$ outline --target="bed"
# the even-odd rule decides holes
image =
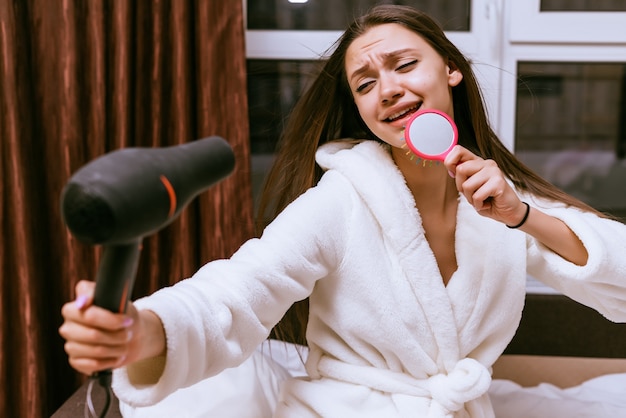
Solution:
[[[595,311],[558,294],[528,293],[521,324],[514,338],[503,355],[494,366],[492,387],[489,392],[498,418],[611,418],[626,417],[626,324],[612,324]],[[269,341],[260,346],[251,359],[238,368],[227,370],[218,377],[178,391],[156,406],[134,409],[114,399],[107,417],[210,417],[214,416],[225,417],[220,411],[227,406],[231,411],[229,416],[239,418],[267,417],[276,401],[276,391],[281,381],[290,375],[305,374],[300,357],[306,355],[306,348],[279,341]],[[51,418],[84,416],[87,385],[85,383]],[[95,410],[103,405],[104,391],[96,388],[92,393]]]
[[[490,394],[498,418],[617,418],[626,417],[626,324],[612,323],[593,310],[559,294],[528,294],[526,300],[522,322],[513,340],[493,368],[493,381]]]

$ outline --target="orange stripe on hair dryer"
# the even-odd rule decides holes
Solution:
[[[179,145],[160,148],[127,148],[111,152],[94,160],[78,170],[65,185],[61,195],[61,212],[65,223],[74,236],[85,243],[104,246],[96,277],[94,304],[115,312],[125,312],[128,301],[131,296],[139,258],[141,243],[144,237],[156,232],[172,222],[193,198],[214,184],[227,177],[235,167],[234,154],[229,144],[222,138],[215,136]]]

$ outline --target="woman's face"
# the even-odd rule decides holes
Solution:
[[[384,24],[372,28],[352,42],[347,51],[345,65],[348,82],[361,117],[370,129],[378,138],[395,147],[403,146],[403,129],[411,114],[421,108],[436,109],[447,113],[453,118],[453,110],[451,88],[461,82],[463,76],[456,67],[442,58],[421,36],[398,24]]]

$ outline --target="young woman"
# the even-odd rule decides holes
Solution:
[[[626,228],[556,189],[526,168],[504,147],[489,126],[478,87],[468,61],[428,16],[407,6],[379,6],[353,23],[340,39],[317,79],[295,107],[267,185],[261,212],[275,215],[260,238],[248,241],[228,260],[210,261],[191,278],[131,304],[126,315],[114,314],[91,305],[94,284],[79,282],[76,301],[64,305],[61,331],[72,366],[85,373],[114,367],[115,392],[127,402],[137,405],[153,404],[174,391],[244,362],[294,303],[308,298],[309,312],[305,338],[310,349],[306,364],[308,378],[286,381],[274,416],[283,417],[409,417],[493,417],[488,391],[491,367],[515,334],[521,316],[528,273],[616,321],[626,321]],[[451,115],[459,128],[459,143],[441,164],[417,164],[407,157],[403,139],[404,124],[418,109],[435,109]]]

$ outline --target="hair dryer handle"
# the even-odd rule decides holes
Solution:
[[[96,283],[94,299],[94,305],[107,309],[113,312],[124,313],[131,296],[136,275],[140,252],[141,240],[137,240],[126,244],[110,245],[104,245],[102,255],[96,277]]]

